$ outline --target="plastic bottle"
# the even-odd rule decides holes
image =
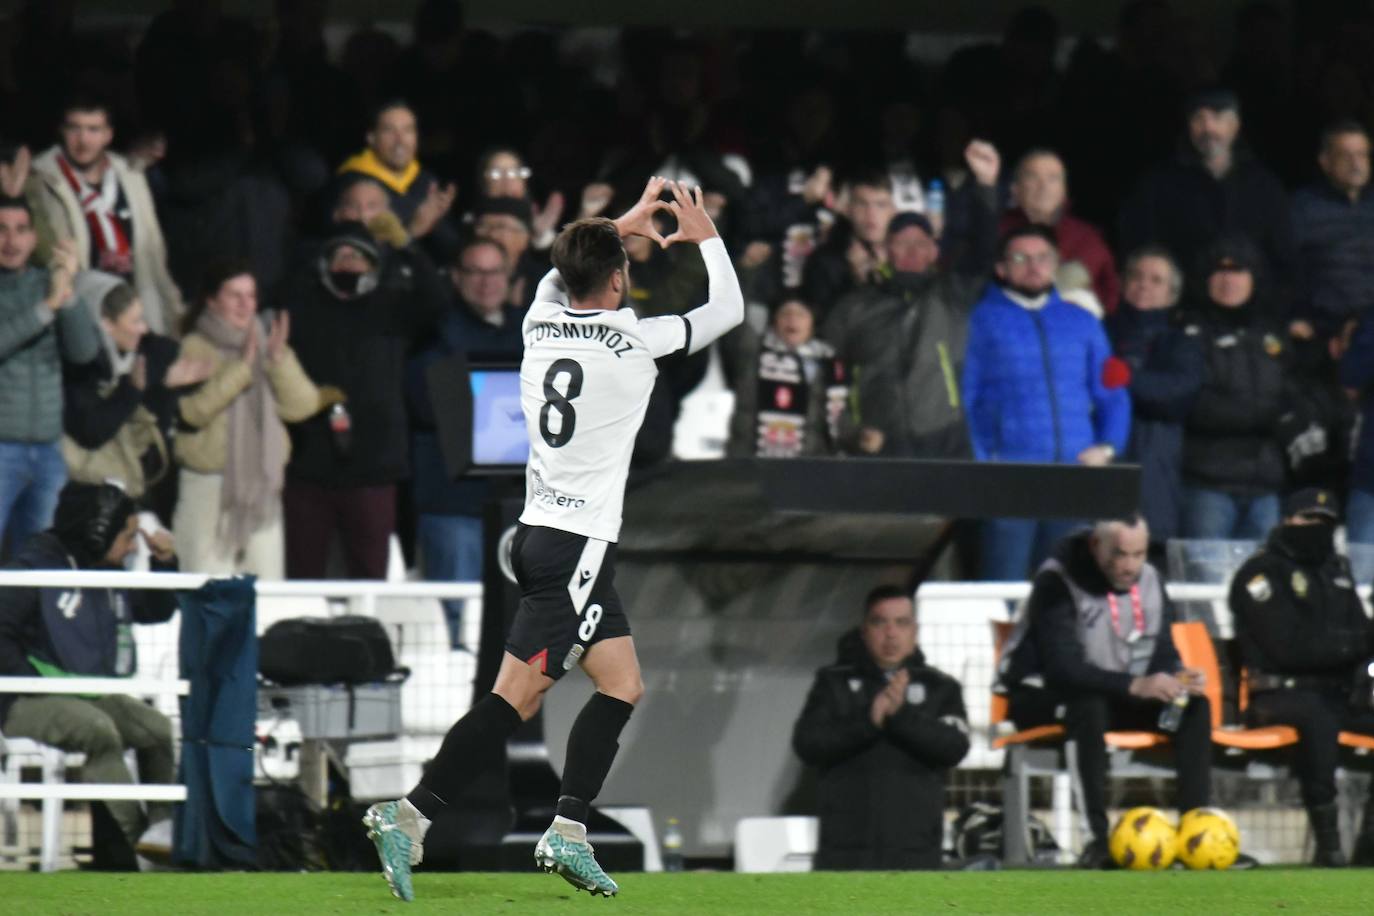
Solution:
[[[1162,709],[1158,721],[1159,730],[1169,733],[1177,732],[1181,724],[1182,718],[1190,700],[1190,694],[1183,693]]]
[[[663,866],[665,871],[672,872],[678,872],[683,870],[683,839],[678,820],[674,818],[668,818],[662,839]]]
[[[341,403],[335,403],[331,408],[328,419],[336,451],[341,456],[347,456],[351,449],[351,417],[345,405]]]
[[[925,214],[930,221],[937,237],[942,235],[945,213],[945,192],[943,181],[939,178],[930,180],[925,197]]]

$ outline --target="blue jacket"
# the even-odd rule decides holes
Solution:
[[[975,456],[978,460],[1073,463],[1081,451],[1096,444],[1110,444],[1120,453],[1125,451],[1130,425],[1130,398],[1125,388],[1108,389],[1103,382],[1104,363],[1112,352],[1099,321],[1083,309],[1067,303],[1052,289],[1045,307],[1035,311],[1019,305],[993,283],[976,306],[971,319],[961,387]]]
[[[1374,304],[1374,190],[1366,188],[1354,202],[1326,181],[1294,193],[1291,208],[1292,229],[1298,256],[1298,274],[1296,287],[1296,313],[1333,328],[1349,315],[1361,313]]]
[[[482,320],[464,303],[455,299],[440,321],[436,341],[411,360],[406,369],[406,395],[410,410],[412,431],[411,446],[414,502],[418,513],[425,514],[480,516],[487,492],[487,482],[481,479],[449,480],[435,429],[435,406],[431,402],[425,371],[435,361],[457,353],[481,357],[519,359],[524,351],[521,333],[523,311],[507,307],[504,323],[499,327]]]
[[[1161,542],[1179,535],[1182,505],[1182,467],[1184,440],[1184,422],[1204,381],[1205,365],[1199,338],[1188,335],[1180,325],[1177,309],[1140,311],[1123,301],[1115,314],[1104,322],[1118,357],[1129,365],[1132,375],[1129,389],[1133,411],[1130,443],[1125,458],[1141,465],[1141,507],[1149,525],[1152,539]]]
[[[1340,364],[1340,381],[1343,386],[1359,391],[1361,395],[1361,418],[1359,438],[1356,448],[1350,482],[1351,488],[1374,494],[1374,318],[1366,317],[1360,324]]]

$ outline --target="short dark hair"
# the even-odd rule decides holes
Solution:
[[[1325,126],[1321,132],[1319,150],[1324,151],[1329,148],[1332,143],[1337,137],[1348,134],[1359,134],[1369,140],[1370,134],[1366,127],[1359,121],[1353,118],[1341,118]]]
[[[73,112],[92,113],[98,112],[104,115],[108,123],[113,124],[113,110],[111,104],[94,94],[84,93],[78,93],[67,97],[64,101],[59,116],[59,125],[65,123],[67,116]]]
[[[624,268],[627,256],[617,228],[612,220],[601,216],[576,221],[566,226],[555,239],[551,254],[553,264],[559,271],[573,300],[583,300],[605,289],[612,275]]]
[[[892,194],[892,181],[890,175],[885,170],[874,168],[868,168],[857,171],[844,183],[852,190],[859,187],[868,187],[883,190]]]
[[[1052,228],[1037,224],[1026,224],[1026,225],[1014,228],[1005,233],[999,241],[996,260],[1001,261],[1005,259],[1011,243],[1021,238],[1041,238],[1058,254],[1058,241]]]
[[[899,586],[890,584],[883,584],[875,587],[866,596],[864,604],[864,617],[866,618],[873,608],[881,602],[894,599],[902,599],[911,600],[911,592]]]
[[[394,97],[384,101],[375,107],[370,115],[368,131],[376,130],[379,120],[386,112],[397,109],[403,109],[409,112],[418,121],[418,116],[413,106],[406,99],[399,97]]]
[[[112,286],[105,294],[100,303],[100,313],[101,317],[114,322],[131,307],[137,298],[133,288],[127,283],[121,282]]]
[[[0,209],[17,209],[22,210],[29,215],[31,222],[33,215],[32,208],[26,198],[22,197],[13,197],[6,195],[0,195]]]

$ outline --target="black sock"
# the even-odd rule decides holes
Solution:
[[[455,799],[467,784],[487,766],[494,765],[506,741],[521,723],[520,715],[505,699],[493,693],[476,703],[448,732],[437,754],[427,767],[418,786],[406,797],[426,818],[433,819],[442,808]]]
[[[618,738],[634,709],[633,705],[598,692],[592,695],[579,714],[570,733],[560,796],[557,809],[559,815],[585,823],[591,803],[599,793],[619,747]]]

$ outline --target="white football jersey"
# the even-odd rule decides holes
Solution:
[[[521,401],[530,443],[525,508],[520,518],[525,524],[548,527],[611,542],[617,541],[622,519],[623,498],[632,452],[657,375],[656,358],[677,352],[689,346],[689,324],[681,315],[640,320],[632,310],[572,310],[560,301],[534,301],[523,323],[524,353],[521,366]]]

